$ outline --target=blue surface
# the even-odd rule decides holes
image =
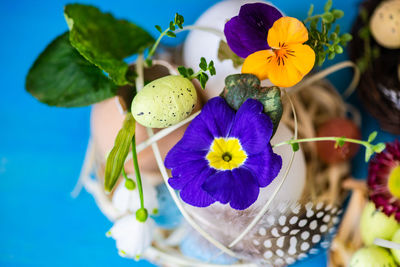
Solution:
[[[1,62],[0,71],[2,75],[0,105],[0,237],[0,266],[129,266],[153,266],[144,261],[136,262],[119,257],[113,240],[105,237],[105,232],[111,227],[111,223],[103,216],[90,196],[85,191],[76,199],[72,199],[69,194],[75,183],[79,173],[89,135],[89,108],[66,109],[48,107],[38,102],[24,91],[25,75],[34,60],[50,41],[67,29],[62,12],[65,1],[44,0],[40,1],[10,1],[0,0],[0,56]],[[91,3],[113,13],[118,17],[129,19],[143,26],[155,34],[154,24],[166,25],[176,12],[183,14],[187,25],[192,24],[199,15],[215,1],[208,0],[196,1],[102,1],[79,1],[85,3]],[[275,2],[287,15],[304,18],[311,0],[297,0],[293,6],[293,0],[280,0]],[[342,29],[348,29],[356,12],[356,0],[337,0],[334,6],[346,10],[346,18]],[[364,137],[373,129],[379,128],[374,120],[368,117],[364,120],[363,131]],[[332,76],[336,86],[343,89],[349,81],[350,73],[345,73],[337,80],[338,75]],[[324,266],[325,255],[321,254],[313,263],[305,262],[296,266]],[[365,177],[365,166],[359,158],[356,164],[356,177]],[[381,134],[378,140],[391,140],[395,137],[388,134]],[[324,1],[316,1],[316,10],[321,10]],[[180,37],[168,44],[175,44],[182,41],[184,36]]]

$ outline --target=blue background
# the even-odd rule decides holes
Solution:
[[[49,107],[38,102],[24,90],[24,82],[28,69],[45,46],[58,35],[68,30],[63,15],[63,7],[68,1],[45,0],[39,1],[10,1],[0,0],[0,71],[1,75],[0,119],[0,266],[96,266],[125,266],[152,266],[144,261],[136,262],[118,257],[114,240],[105,237],[105,233],[112,225],[100,212],[91,196],[84,191],[75,199],[69,197],[79,174],[89,136],[89,119],[90,107],[70,109]],[[153,24],[167,25],[176,11],[184,15],[186,25],[192,24],[200,14],[215,2],[210,0],[194,1],[115,1],[95,0],[79,2],[95,4],[104,11],[109,11],[119,18],[126,18],[143,26],[156,36]],[[280,0],[274,2],[288,15],[304,18],[312,0]],[[348,30],[357,11],[357,0],[335,0],[334,6],[346,11],[342,29]],[[350,73],[345,72],[332,77],[336,86],[342,91],[350,80]],[[375,120],[364,114],[363,134],[364,139],[372,129],[380,129]],[[365,165],[360,154],[356,161],[354,175],[360,178],[365,177]],[[386,133],[381,133],[378,140],[391,140],[396,137]],[[323,1],[317,0],[315,10],[322,11]],[[184,35],[174,40],[166,44],[176,44],[183,41]],[[320,262],[303,266],[323,266]]]

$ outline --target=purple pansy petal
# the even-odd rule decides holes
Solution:
[[[217,137],[227,137],[231,129],[233,121],[235,117],[235,113],[233,109],[229,107],[225,100],[221,97],[214,97],[207,102],[203,108],[199,117],[206,125],[212,136]]]
[[[249,55],[257,51],[269,49],[270,48],[267,42],[268,31],[272,26],[274,22],[282,16],[281,12],[275,8],[267,4],[261,3],[244,4],[241,8],[238,16],[234,17],[225,24],[224,32],[229,46],[238,56],[245,58]]]
[[[183,201],[191,205],[198,207],[206,207],[215,202],[215,200],[206,192],[200,187],[208,177],[214,173],[210,168],[207,168],[194,179],[190,181],[184,186],[180,192],[180,196]]]
[[[282,158],[278,155],[273,152],[270,144],[268,144],[267,149],[261,153],[253,155],[249,155],[245,163],[245,168],[249,169],[253,174],[257,181],[260,187],[265,187],[269,185],[276,177],[279,173],[282,167]]]
[[[232,129],[230,135],[231,137],[235,137],[239,139],[243,148],[247,154],[257,154],[265,150],[269,142],[272,135],[273,129],[273,125],[270,118],[265,114],[263,112],[263,105],[259,101],[252,99],[247,99],[241,106],[237,112]]]
[[[251,172],[243,168],[237,168],[232,171],[234,184],[233,186],[232,195],[230,203],[231,207],[238,210],[243,210],[247,208],[257,200],[259,193],[259,187],[254,177]]]
[[[202,189],[212,196],[214,199],[224,204],[228,203],[231,199],[233,180],[234,179],[231,171],[220,171],[211,176],[207,179],[205,181],[202,185]]]
[[[166,168],[171,169],[172,169],[177,166],[190,162],[195,161],[202,159],[204,159],[208,151],[203,150],[195,151],[189,151],[185,150],[181,144],[180,140],[167,154],[164,163]]]

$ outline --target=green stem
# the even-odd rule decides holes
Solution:
[[[153,45],[146,58],[146,60],[151,58],[154,54],[161,40],[166,34],[169,30],[169,28],[166,29],[166,30],[162,32],[156,41]]]
[[[371,147],[373,146],[369,143],[365,141],[354,139],[342,137],[318,137],[314,138],[310,138],[291,140],[286,141],[273,145],[273,148],[285,145],[291,145],[295,143],[311,142],[322,141],[337,141],[335,142],[342,141],[352,143],[354,143],[362,145],[366,147]]]
[[[126,181],[127,180],[129,179],[127,176],[126,172],[124,168],[122,168],[122,174]]]
[[[189,77],[186,78],[190,80],[191,80],[196,78],[199,74],[203,73],[203,71],[201,70],[193,74]]]
[[[135,134],[132,139],[132,150],[133,160],[135,171],[137,185],[140,198],[140,201],[141,209],[145,209],[144,207],[144,203],[143,190],[140,172],[138,162],[136,148]]]

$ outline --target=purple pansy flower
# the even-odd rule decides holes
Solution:
[[[259,188],[268,186],[278,174],[282,165],[282,158],[273,152],[269,142],[272,135],[273,127],[271,120],[263,111],[263,105],[258,101],[250,98],[244,102],[237,112],[230,108],[224,99],[220,97],[216,97],[209,100],[200,113],[190,124],[183,137],[168,153],[165,160],[165,166],[171,170],[173,176],[169,180],[169,184],[175,189],[180,191],[181,199],[187,203],[199,207],[205,207],[217,201],[223,204],[229,203],[232,208],[240,210],[246,209],[257,200],[259,193]]]
[[[225,25],[224,32],[229,46],[234,53],[243,58],[244,58],[257,51],[270,49],[267,40],[268,31],[276,20],[282,17],[282,13],[273,6],[263,3],[244,4],[240,10],[239,15],[232,18]]]

